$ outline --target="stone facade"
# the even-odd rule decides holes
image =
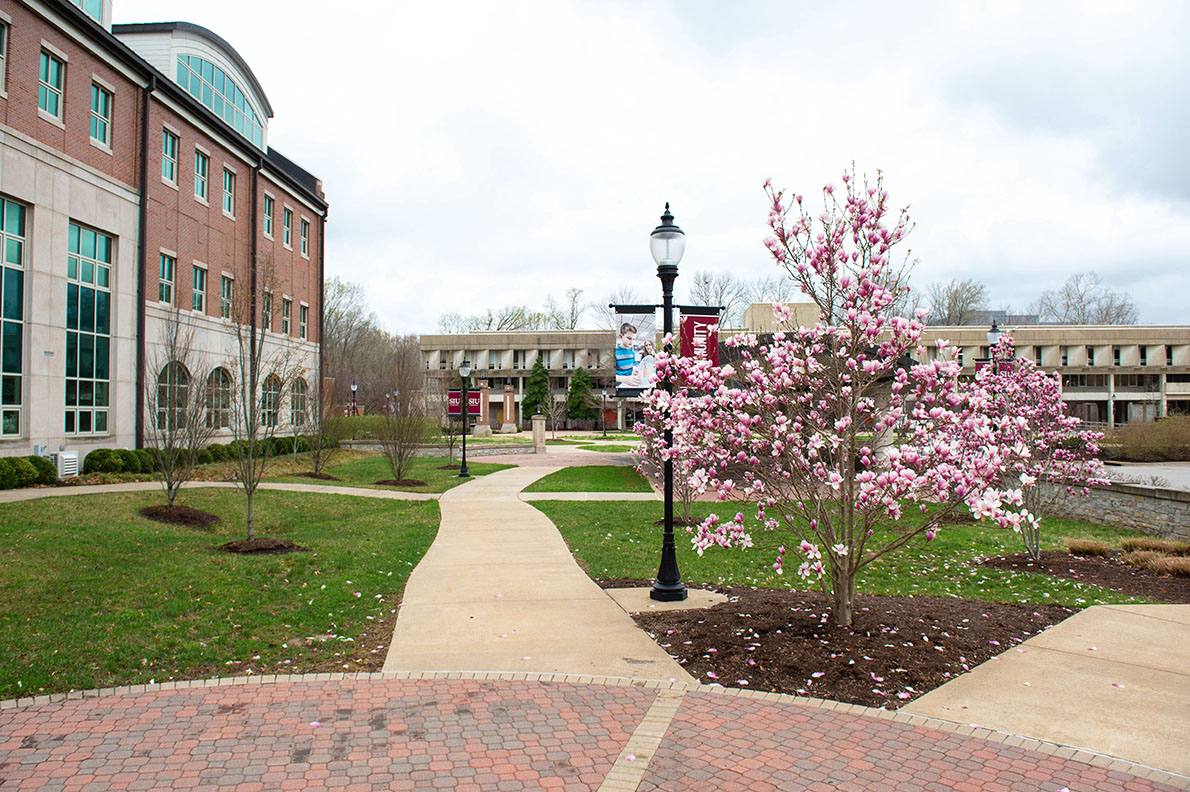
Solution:
[[[1190,542],[1190,492],[1185,491],[1126,484],[1110,484],[1092,487],[1087,495],[1067,495],[1063,492],[1050,510],[1054,515],[1138,531],[1165,538]]]

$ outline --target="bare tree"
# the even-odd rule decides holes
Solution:
[[[1138,320],[1138,311],[1129,294],[1115,291],[1105,286],[1095,271],[1072,274],[1059,289],[1043,292],[1030,310],[1039,315],[1040,321],[1045,323],[1111,325],[1135,324]]]
[[[749,304],[762,303],[781,303],[793,301],[799,294],[796,284],[790,278],[774,276],[769,278],[760,278],[747,284],[747,300]]]
[[[294,344],[267,338],[266,328],[273,326],[279,311],[278,300],[273,298],[276,281],[271,259],[263,259],[257,266],[254,289],[236,288],[232,297],[231,354],[228,362],[232,375],[231,420],[236,478],[247,499],[246,527],[249,541],[255,540],[254,496],[265,470],[274,437],[280,424],[282,395],[301,372]]]
[[[953,279],[947,282],[935,282],[928,285],[926,293],[929,311],[929,323],[937,325],[959,326],[970,324],[973,320],[976,312],[986,310],[988,301],[985,285],[972,279],[958,280]]]
[[[314,402],[308,406],[311,419],[311,431],[310,444],[312,472],[315,476],[321,476],[339,449],[339,443],[342,439],[342,423],[335,420],[337,411],[333,388],[328,388],[323,377],[319,377],[315,387]]]
[[[376,317],[367,307],[366,293],[361,285],[345,281],[332,277],[326,282],[323,333],[321,340],[326,369],[323,374],[332,378],[337,389],[345,389],[350,385],[351,375],[358,369],[361,357],[365,354],[371,338],[378,328]]]
[[[377,431],[377,439],[395,482],[404,484],[410,463],[420,447],[428,438],[429,423],[426,406],[425,375],[421,363],[420,347],[417,336],[411,335],[393,338],[386,378],[391,387],[389,401],[382,409]]]
[[[560,401],[551,390],[547,399],[539,407],[541,414],[545,416],[550,425],[552,438],[557,440],[557,422],[565,420],[566,414],[566,401],[563,397]]]
[[[453,334],[481,331],[507,331],[541,329],[545,324],[545,314],[533,311],[525,306],[515,306],[509,305],[498,309],[487,309],[483,313],[468,315],[449,313],[440,316],[438,323],[439,332]]]
[[[145,423],[147,446],[155,460],[167,501],[167,508],[173,509],[177,495],[183,484],[191,478],[198,452],[208,444],[215,431],[215,423],[207,414],[206,381],[200,373],[207,369],[197,349],[195,326],[178,308],[170,306],[161,326],[160,341],[152,357],[151,369],[157,373],[157,385],[146,393],[148,416]]]
[[[565,294],[566,301],[565,305],[559,306],[552,295],[547,298],[544,315],[545,329],[564,330],[575,330],[579,328],[583,315],[589,307],[581,302],[583,290],[578,288],[569,288]]]
[[[923,295],[919,292],[906,285],[898,294],[893,303],[889,305],[886,312],[886,316],[913,318],[923,302]]]
[[[738,327],[742,322],[743,313],[748,303],[748,285],[729,273],[714,273],[707,271],[700,271],[693,274],[689,289],[691,304],[699,306],[722,306],[721,321],[726,326]]]
[[[615,311],[608,305],[636,305],[647,304],[648,301],[635,290],[627,286],[620,286],[607,295],[605,299],[590,303],[589,308],[595,316],[596,329],[613,331],[617,329]]]

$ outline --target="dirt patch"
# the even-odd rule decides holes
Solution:
[[[288,540],[264,537],[258,537],[250,540],[246,539],[233,541],[220,545],[217,549],[226,552],[240,554],[284,554],[296,552],[308,552],[309,548],[302,547]]]
[[[338,481],[342,481],[342,479],[338,477],[322,472],[317,473],[308,471],[294,474],[296,476],[321,480]]]
[[[1121,553],[1115,551],[1107,556],[1076,556],[1060,551],[1044,551],[1040,561],[1034,561],[1025,554],[998,556],[979,562],[988,567],[1026,571],[1090,583],[1125,594],[1161,602],[1177,604],[1190,604],[1190,579],[1159,575],[1150,570],[1133,567],[1123,562]]]
[[[426,486],[426,482],[420,480],[410,479],[391,479],[387,480],[380,480],[373,483],[377,485],[396,486],[406,487],[415,486],[415,487]]]
[[[216,515],[184,505],[176,504],[172,506],[156,505],[143,508],[137,511],[143,517],[156,521],[185,527],[202,528],[207,528],[219,522],[220,518]]]
[[[705,610],[634,614],[635,621],[700,682],[815,697],[893,710],[1005,651],[1076,612],[1072,609],[1051,605],[1033,606],[946,598],[857,596],[854,625],[839,628],[830,624],[828,599],[823,593],[715,586],[710,588],[730,596],[730,601]],[[605,588],[649,585],[648,581],[618,580],[596,581]]]
[[[461,467],[456,464],[450,464],[446,465],[438,466],[438,470],[457,470]]]

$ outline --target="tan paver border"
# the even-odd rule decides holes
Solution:
[[[670,723],[684,695],[694,692],[774,701],[925,727],[972,737],[1125,773],[1184,790],[1190,790],[1190,777],[1096,752],[963,723],[821,699],[745,689],[682,682],[556,673],[518,672],[451,672],[414,671],[410,672],[363,672],[261,675],[170,681],[161,683],[132,685],[0,700],[0,711],[55,703],[71,700],[143,693],[160,690],[178,690],[227,686],[352,680],[384,680],[395,679],[428,680],[528,681],[644,688],[662,692],[638,728],[640,735],[639,747],[626,746],[613,769],[621,764],[627,754],[639,749],[642,761],[632,763],[631,774],[644,773],[656,746],[650,742],[660,721]],[[607,790],[620,790],[630,779],[623,773],[613,773],[616,783]]]

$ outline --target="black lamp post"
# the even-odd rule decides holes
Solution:
[[[606,428],[606,402],[607,390],[603,389],[601,392],[601,412],[602,434],[605,439],[607,435]]]
[[[663,308],[663,332],[668,339],[673,330],[672,308],[673,304],[673,285],[678,273],[678,264],[682,257],[685,243],[684,232],[673,223],[673,218],[667,201],[661,223],[652,233],[650,239],[650,251],[657,265],[657,274],[662,284]],[[652,599],[660,601],[678,601],[687,599],[687,590],[680,577],[677,561],[673,527],[673,466],[671,458],[664,461],[664,528],[662,554],[658,575],[650,593]],[[664,434],[666,448],[671,447],[673,442],[672,429],[667,425]],[[667,378],[664,385],[666,391],[672,395],[673,388],[671,379]]]
[[[462,397],[461,408],[462,430],[462,456],[459,477],[469,477],[466,459],[466,439],[469,427],[468,389],[471,366],[469,361],[464,360],[458,371],[462,381]]]
[[[351,387],[352,398],[351,403],[351,414],[354,418],[358,413],[357,404],[357,391],[358,387],[357,382],[353,380]]]

